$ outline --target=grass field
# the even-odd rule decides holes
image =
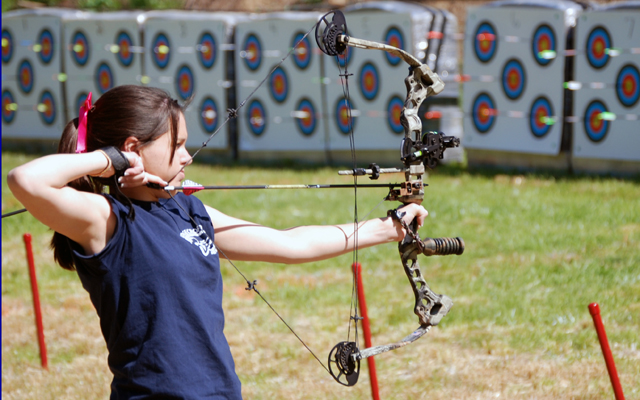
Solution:
[[[433,291],[451,296],[455,306],[441,324],[413,345],[375,357],[382,399],[591,399],[614,398],[587,305],[598,301],[627,400],[640,397],[640,182],[634,179],[481,173],[449,166],[429,175],[424,205],[431,212],[421,236],[463,236],[467,246],[463,256],[420,258],[423,272]],[[108,397],[111,376],[106,365],[106,353],[96,314],[75,274],[54,266],[48,244],[52,234],[27,213],[2,220],[2,399],[95,399]],[[370,399],[367,367],[363,364],[359,384],[349,389],[336,384],[260,299],[244,289],[245,283],[229,264],[222,263],[225,291],[226,330],[246,399]],[[250,280],[258,279],[260,291],[324,362],[335,343],[346,340],[351,290],[351,254],[323,262],[288,266],[257,263],[236,263]],[[201,192],[196,195],[207,204],[240,218],[280,228],[296,225],[345,223],[353,219],[353,193],[348,190],[308,190],[300,191],[233,191]],[[400,340],[420,325],[413,313],[413,295],[401,267],[394,243],[360,251],[374,345]],[[314,183],[348,182],[329,167],[291,169],[195,165],[188,168],[187,178],[206,184]],[[22,234],[33,234],[50,368],[46,372],[40,368],[31,297]],[[6,187],[7,171],[33,157],[12,153],[2,153],[2,192],[3,212],[21,208]],[[359,190],[359,215],[365,214],[385,196],[385,189]],[[395,204],[384,204],[372,212],[371,217],[384,216]]]

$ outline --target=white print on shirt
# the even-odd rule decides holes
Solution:
[[[204,256],[212,255],[218,253],[217,249],[214,244],[205,232],[201,225],[199,225],[198,230],[192,229],[186,229],[181,232],[180,236],[189,242],[199,247]]]

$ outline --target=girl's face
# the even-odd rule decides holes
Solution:
[[[145,171],[160,177],[169,183],[169,185],[179,185],[186,175],[181,169],[185,166],[191,163],[191,157],[185,146],[188,136],[184,115],[180,113],[178,124],[177,147],[171,164],[171,135],[170,130],[148,145],[141,148],[139,153],[143,161]],[[174,181],[168,181],[174,177]]]

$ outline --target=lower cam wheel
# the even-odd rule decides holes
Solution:
[[[328,359],[330,373],[337,382],[345,386],[352,386],[356,384],[359,378],[360,360],[355,359],[353,355],[359,352],[355,342],[339,342],[330,352]]]

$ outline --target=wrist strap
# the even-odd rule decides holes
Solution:
[[[113,146],[101,148],[100,150],[104,152],[111,161],[115,171],[115,177],[118,178],[124,175],[125,171],[130,168],[130,164],[128,160],[121,151],[117,148]]]

